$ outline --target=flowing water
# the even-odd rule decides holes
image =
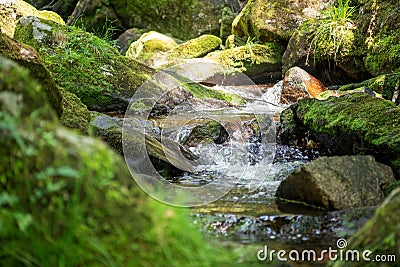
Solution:
[[[328,213],[316,210],[295,208],[291,210],[287,208],[282,212],[275,198],[275,193],[281,181],[293,170],[320,156],[317,151],[292,148],[275,144],[275,127],[279,120],[279,113],[285,107],[278,104],[281,82],[274,86],[226,87],[221,89],[238,94],[245,98],[249,104],[240,108],[212,110],[202,110],[202,119],[193,120],[191,113],[170,115],[167,120],[160,119],[155,121],[163,130],[163,135],[181,144],[188,140],[196,126],[214,120],[221,124],[230,136],[221,142],[199,141],[188,148],[197,156],[204,159],[203,164],[196,165],[195,171],[185,172],[181,175],[169,178],[169,182],[188,187],[196,187],[211,183],[219,183],[220,187],[236,184],[231,191],[216,201],[204,206],[192,208],[191,219],[211,241],[220,244],[240,244],[251,248],[255,261],[257,251],[267,245],[270,249],[302,250],[311,248],[320,251],[329,247],[336,248],[336,240],[343,236],[351,235],[371,213],[367,211],[360,216],[348,219],[348,214],[339,212]],[[304,262],[297,262],[290,265],[308,266],[313,264]],[[253,121],[259,122],[258,132],[251,127]],[[314,264],[324,265],[324,260]]]

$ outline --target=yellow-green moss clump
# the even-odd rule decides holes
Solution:
[[[222,40],[218,37],[211,35],[203,35],[199,37],[188,41],[173,48],[168,54],[168,59],[187,59],[204,57],[204,56],[213,51],[218,49],[222,43]]]
[[[51,73],[57,84],[78,96],[89,109],[104,111],[109,110],[124,111],[128,104],[128,100],[140,85],[153,74],[153,70],[135,61],[120,55],[117,50],[104,40],[79,29],[32,17],[24,17],[18,23],[15,34],[15,39],[33,46],[39,53]]]
[[[39,11],[31,5],[21,0],[14,0],[12,1],[4,1],[0,5],[0,26],[1,32],[9,36],[9,37],[13,37],[16,24],[19,19],[24,16],[34,16],[53,21],[62,24],[66,24],[63,20],[57,13],[50,11]]]
[[[156,55],[156,54],[161,52],[165,52],[174,48],[177,44],[174,39],[168,36],[154,31],[151,31],[144,34],[136,41],[131,44],[127,52],[126,51],[126,56],[133,59],[136,59],[141,62],[146,63],[150,59]]]
[[[226,253],[212,249],[203,241],[201,234],[188,223],[184,210],[169,207],[151,199],[135,184],[129,173],[123,160],[99,140],[79,135],[66,129],[59,124],[38,83],[29,75],[27,70],[0,56],[0,147],[0,182],[2,189],[0,193],[0,240],[2,248],[0,252],[0,266],[32,265],[44,266],[190,266],[195,262],[197,266],[213,266],[232,263],[234,259],[226,257]]]
[[[279,78],[281,75],[281,62],[284,51],[284,47],[277,43],[267,43],[263,45],[257,44],[250,44],[242,46],[214,52],[209,54],[206,58],[218,63],[235,69],[248,75],[252,78],[259,76],[271,76],[268,74],[274,73],[272,76],[277,76],[274,78]]]

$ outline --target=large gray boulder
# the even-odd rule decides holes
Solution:
[[[390,183],[395,181],[391,168],[385,165],[376,162],[372,156],[343,156],[339,157],[323,157],[303,166],[292,173],[282,181],[276,193],[278,198],[301,202],[329,210],[340,210],[380,204],[384,199],[384,193],[383,188]]]

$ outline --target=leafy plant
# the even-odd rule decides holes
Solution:
[[[353,30],[356,28],[353,22],[352,18],[357,8],[349,5],[349,0],[338,0],[336,5],[325,11],[322,18],[318,22],[315,30],[311,36],[311,47],[317,57],[325,57],[332,58],[337,61],[348,55],[353,45],[354,35]]]

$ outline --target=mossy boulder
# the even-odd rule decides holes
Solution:
[[[119,51],[122,55],[125,55],[131,44],[139,39],[143,34],[147,32],[146,30],[136,28],[132,28],[127,30],[117,37],[116,41],[116,45]]]
[[[161,52],[157,53],[151,53],[143,54],[144,58],[146,59],[146,63],[150,64],[150,66],[159,69],[166,69],[186,62],[190,62],[190,59],[201,58],[207,55],[207,54],[220,48],[222,41],[219,37],[212,35],[206,34],[175,46],[171,49],[164,53]],[[132,52],[127,56],[134,57]]]
[[[135,59],[149,66],[152,66],[152,60],[155,56],[161,52],[165,52],[172,49],[178,45],[174,39],[170,37],[160,33],[153,31],[151,31],[144,34],[136,41],[132,43],[126,53],[126,56],[129,58]]]
[[[294,109],[293,113],[299,129],[302,129],[301,133],[311,133],[308,138],[312,138],[323,144],[329,154],[337,155],[369,154],[375,156],[377,161],[391,166],[398,180],[400,177],[400,108],[396,107],[394,103],[362,93],[356,93],[338,97],[331,97],[324,101],[313,99],[302,99]],[[288,122],[292,123],[293,119]]]
[[[186,267],[195,261],[207,266],[218,265],[225,261],[230,262],[231,258],[223,257],[218,260],[212,249],[204,243],[200,233],[188,223],[184,210],[168,207],[149,198],[134,182],[122,159],[99,140],[79,135],[61,126],[41,90],[39,83],[29,76],[27,70],[0,56],[0,122],[1,144],[0,157],[1,161],[0,174],[2,187],[0,209],[0,239],[2,246],[0,265],[5,266],[27,265],[56,266],[64,264],[70,266],[90,265],[103,266],[170,266],[175,263]]]
[[[149,78],[154,71],[140,63],[120,55],[117,50],[104,40],[82,30],[33,17],[24,17],[19,22],[16,29],[15,38],[19,41],[33,46],[39,53],[44,63],[50,71],[56,83],[68,91],[78,96],[89,109],[103,111],[124,111],[128,105],[129,99],[145,80]]]
[[[259,0],[249,0],[243,9],[233,22],[232,27],[232,34],[242,37],[255,37],[262,42],[281,41],[288,41],[295,30],[299,27],[301,23],[310,18],[314,18],[320,15],[320,11],[331,5],[331,1],[322,1],[311,0],[303,1],[275,0],[271,1]]]
[[[321,157],[309,163],[294,171],[282,181],[276,193],[278,198],[296,202],[299,202],[329,210],[338,210],[359,208],[361,207],[378,205],[382,203],[385,197],[383,187],[395,181],[391,167],[376,162],[372,156],[337,156],[335,157]]]
[[[219,49],[220,45],[222,44],[222,40],[218,37],[211,35],[206,34],[196,38],[190,40],[175,47],[168,52],[168,59],[172,60],[173,59],[187,59],[204,57],[209,53],[215,50]]]
[[[281,78],[281,61],[284,50],[283,46],[277,43],[265,43],[264,45],[256,44],[242,46],[214,52],[207,55],[206,58],[212,61],[234,69],[247,75],[256,82],[274,82]]]
[[[366,80],[360,83],[348,84],[343,86],[338,89],[341,91],[347,91],[362,88],[368,88],[378,93],[382,94],[382,97],[386,99],[394,102],[398,105],[400,105],[400,96],[399,92],[400,82],[400,72],[395,72],[393,73],[380,75],[374,78]]]
[[[83,133],[87,133],[90,119],[90,114],[86,106],[74,94],[69,92],[57,85],[46,67],[44,66],[40,57],[36,50],[29,46],[21,43],[19,43],[3,34],[0,33],[0,54],[19,63],[22,66],[30,70],[30,75],[38,81],[46,95],[48,100],[56,112],[63,124],[68,127],[77,129]]]
[[[390,0],[369,1],[358,0],[349,2],[350,6],[356,7],[354,14],[348,18],[347,24],[342,27],[333,28],[326,32],[332,34],[326,38],[315,39],[315,34],[318,29],[325,24],[335,22],[335,19],[327,20],[326,18],[311,20],[303,23],[299,29],[300,33],[294,34],[290,40],[283,61],[284,70],[298,65],[328,84],[346,84],[350,82],[359,82],[383,74],[388,74],[399,71],[400,65],[400,37],[399,33],[400,15],[392,11],[397,9],[398,2]],[[348,32],[347,36],[337,36],[344,32]],[[335,40],[342,40],[336,44]],[[334,56],[328,51],[333,51]],[[336,15],[339,11],[333,11]]]
[[[354,54],[362,56],[363,62],[365,67],[372,75],[376,76],[382,74],[388,73],[400,69],[400,35],[399,31],[400,27],[400,14],[392,11],[398,9],[398,2],[391,0],[383,0],[373,1],[357,0],[355,2],[363,12],[358,13],[355,21],[357,28],[355,32],[355,47]]]
[[[30,75],[34,77],[40,84],[46,94],[48,100],[55,110],[59,117],[63,114],[62,96],[58,87],[51,76],[47,68],[43,66],[39,55],[36,50],[29,46],[15,41],[4,34],[0,33],[0,54],[19,63],[21,65],[30,70]]]
[[[344,266],[395,266],[396,259],[391,256],[390,260],[388,255],[393,255],[398,258],[398,245],[400,241],[399,237],[400,225],[398,221],[400,206],[400,189],[395,189],[380,207],[376,209],[374,216],[349,240],[348,245],[343,252],[343,255],[348,255],[347,251],[353,251],[358,250],[360,254],[368,250],[372,252],[370,254],[366,253],[365,256],[369,257],[369,261],[365,261],[360,257],[362,261],[338,261],[330,263],[329,266],[339,267]],[[388,260],[385,262],[379,262],[375,261],[375,255],[385,255]]]
[[[5,0],[0,6],[0,26],[1,32],[13,38],[17,20],[24,16],[34,16],[53,21],[61,24],[65,24],[62,18],[57,14],[53,12],[49,11],[38,11],[37,9],[26,2],[21,0]]]

